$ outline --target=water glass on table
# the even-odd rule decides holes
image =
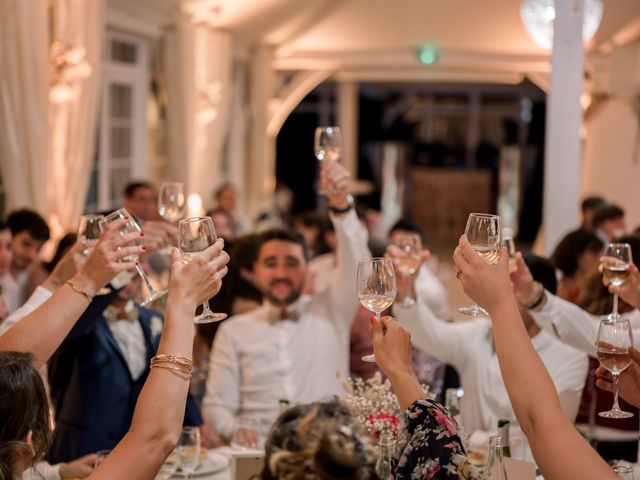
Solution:
[[[178,444],[176,451],[181,471],[185,478],[190,478],[196,471],[200,464],[201,446],[201,442],[200,431],[198,427],[184,427],[181,432]]]

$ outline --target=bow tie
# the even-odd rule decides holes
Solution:
[[[300,316],[300,312],[297,308],[290,311],[286,309],[279,310],[277,309],[270,309],[268,312],[268,320],[270,324],[274,324],[284,320],[289,320],[295,322],[299,320]]]
[[[139,311],[137,307],[123,311],[119,309],[110,306],[104,311],[104,315],[108,322],[109,323],[114,323],[118,321],[123,320],[133,322],[137,321],[139,317]]]

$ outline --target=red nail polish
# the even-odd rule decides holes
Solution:
[[[370,319],[371,324],[373,325],[375,324],[377,319],[376,318],[375,316],[371,316]]]
[[[146,251],[147,250],[145,246],[142,246],[142,249]]]
[[[144,236],[144,232],[141,232],[140,234],[143,238]]]

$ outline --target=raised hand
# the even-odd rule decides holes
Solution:
[[[632,361],[631,365],[620,373],[618,381],[618,391],[620,396],[628,403],[640,408],[640,352],[634,348],[630,346],[629,354]],[[600,364],[596,372],[597,379],[596,384],[598,387],[606,391],[613,392],[614,388],[612,377],[610,372]]]
[[[321,191],[328,192],[329,206],[340,209],[348,207],[349,203],[348,196],[350,192],[350,182],[351,176],[348,170],[342,164],[335,162],[320,162],[320,183]]]
[[[618,287],[619,296],[626,302],[636,308],[640,308],[640,274],[637,267],[633,263],[629,262],[629,270],[630,274],[629,276],[622,286]],[[603,276],[603,285],[608,286],[609,292],[614,293],[617,288],[610,284],[607,278]]]
[[[155,251],[173,245],[177,245],[177,239],[178,231],[176,226],[164,221],[157,221],[151,220],[143,223],[141,227],[144,233],[144,244],[148,251]]]
[[[465,292],[471,299],[491,313],[491,310],[506,299],[513,300],[511,284],[508,271],[508,254],[505,248],[501,249],[498,263],[494,265],[489,264],[476,253],[468,241],[465,235],[462,235],[454,252],[453,258],[458,277],[462,284]]]
[[[525,262],[521,252],[516,252],[515,259],[515,269],[510,273],[510,277],[513,287],[513,291],[517,301],[521,304],[526,305],[531,303],[536,292],[535,281],[528,267]]]

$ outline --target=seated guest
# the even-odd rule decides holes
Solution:
[[[9,270],[0,280],[3,296],[10,314],[27,300],[28,269],[36,260],[44,243],[49,240],[50,230],[45,220],[34,211],[23,209],[10,214],[7,221],[12,234],[12,258]]]
[[[504,383],[520,425],[531,447],[536,462],[546,480],[578,479],[583,480],[614,480],[618,477],[592,447],[578,432],[564,411],[553,381],[530,338],[525,322],[519,321],[520,311],[513,293],[511,282],[518,273],[513,273],[510,280],[508,268],[508,253],[503,248],[497,265],[490,265],[477,254],[463,234],[454,253],[455,268],[466,294],[489,312],[496,353]]]
[[[582,229],[569,232],[558,244],[551,255],[550,259],[555,268],[561,272],[557,294],[562,298],[577,304],[581,301],[589,281],[598,270],[599,258],[606,246],[596,235]]]
[[[494,430],[499,419],[515,420],[515,416],[501,377],[495,346],[492,337],[492,327],[489,319],[482,318],[475,321],[447,323],[438,318],[422,301],[408,307],[395,306],[394,311],[400,323],[412,333],[414,345],[429,354],[455,367],[460,375],[462,385],[466,394],[461,404],[461,415],[464,428],[470,432],[478,430],[487,431]],[[562,403],[563,412],[571,421],[575,420],[587,374],[588,360],[585,354],[565,345],[547,332],[541,330],[523,308],[523,320],[526,331],[536,351],[550,372]],[[549,262],[539,257],[531,255],[527,259],[536,278],[553,292],[556,286],[555,272]],[[398,248],[390,247],[388,252],[393,256],[397,255]]]
[[[479,479],[479,473],[468,461],[457,431],[457,425],[441,405],[425,398],[424,392],[412,370],[411,359],[411,337],[400,325],[386,316],[379,323],[374,316],[371,320],[375,356],[378,364],[390,380],[401,409],[405,412],[404,431],[400,432],[395,457],[391,459],[392,478],[400,480],[419,479]],[[376,471],[376,454],[369,435],[364,432],[358,419],[338,400],[297,406],[286,411],[279,417],[268,438],[265,449],[265,460],[261,478],[265,480],[315,478],[334,480],[349,478],[363,480],[380,478]]]
[[[337,237],[337,265],[330,287],[314,295],[303,295],[302,291],[308,267],[308,256],[304,239],[294,232],[283,230],[267,230],[258,237],[256,261],[253,266],[253,281],[265,298],[261,308],[233,317],[223,323],[216,334],[211,355],[207,387],[203,405],[204,418],[223,436],[231,438],[236,417],[247,417],[266,424],[274,422],[279,410],[279,400],[287,400],[292,404],[307,403],[342,391],[341,382],[348,377],[348,342],[350,325],[358,305],[355,277],[359,259],[368,253],[366,246],[367,236],[348,200],[349,173],[341,164],[324,162],[321,166],[321,178],[324,191],[330,191],[329,202]]]
[[[49,410],[43,383],[37,371],[57,348],[94,295],[116,274],[135,266],[124,259],[142,252],[142,246],[126,246],[139,238],[138,232],[120,236],[116,231],[124,225],[123,221],[109,225],[83,267],[47,301],[0,337],[0,424],[0,478],[17,478],[35,462],[44,456],[51,436]],[[159,348],[163,355],[156,355],[151,373],[140,395],[139,402],[129,431],[123,440],[88,478],[92,479],[133,478],[154,478],[166,457],[176,446],[182,424],[188,387],[192,341],[194,332],[193,313],[196,305],[208,298],[219,288],[228,256],[221,254],[221,241],[194,257],[188,265],[184,264],[175,249],[172,258],[171,290],[167,304],[167,317]]]
[[[605,204],[600,206],[594,211],[593,218],[594,233],[602,240],[605,245],[616,241],[616,239],[626,233],[625,213],[623,209],[617,205],[613,204]]]

